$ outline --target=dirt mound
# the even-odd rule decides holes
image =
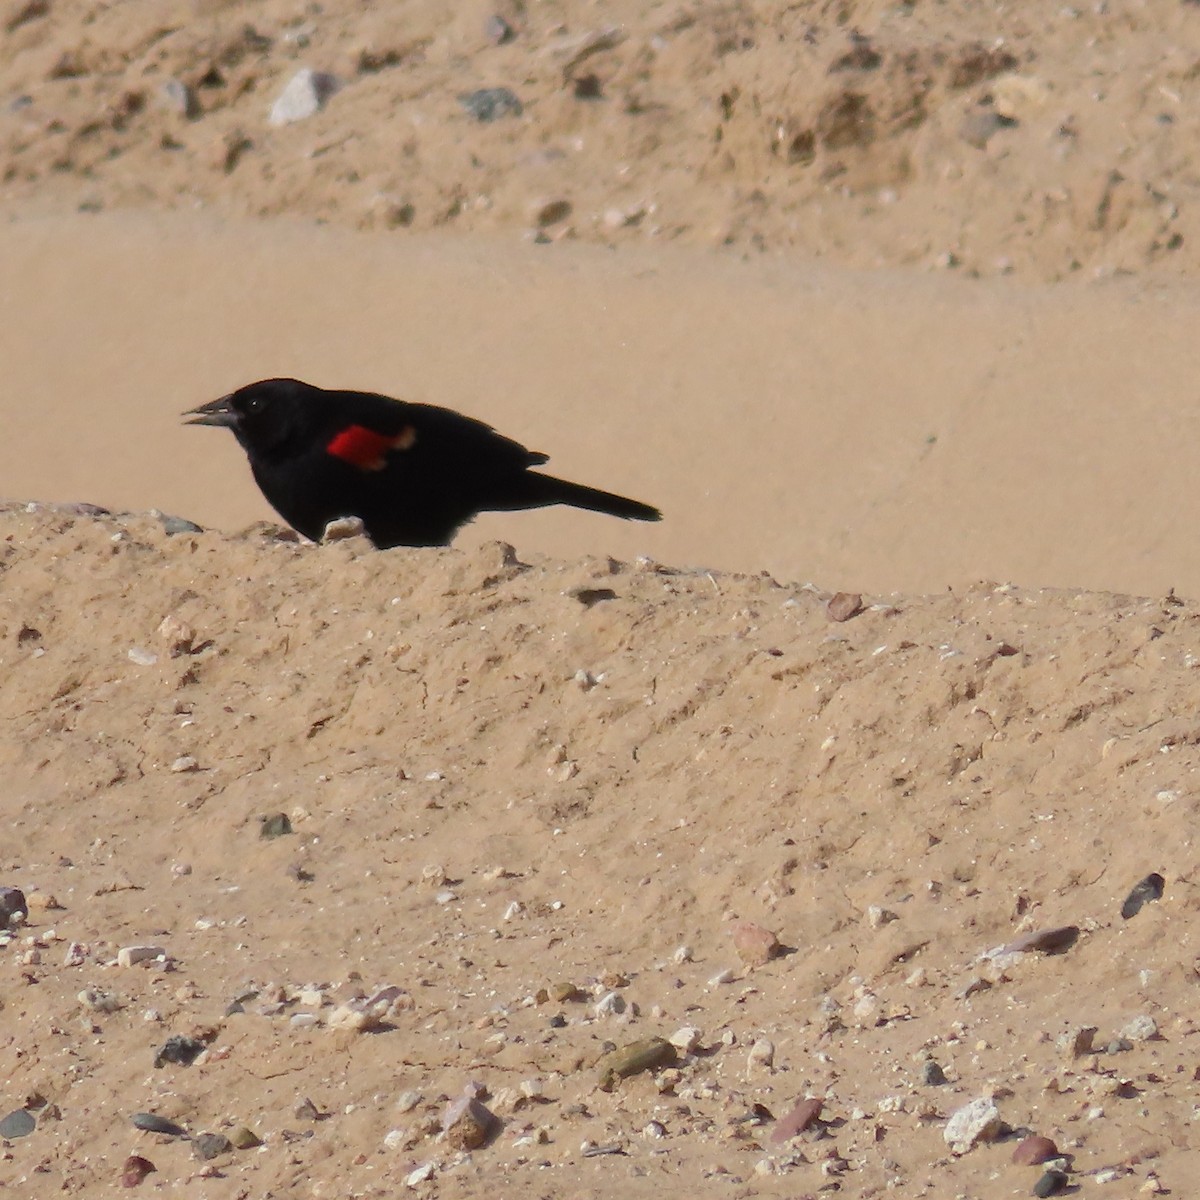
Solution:
[[[340,0],[314,9],[268,0],[232,4],[184,0],[148,5],[82,0],[8,0],[3,15],[0,175],[9,198],[85,208],[207,205],[235,214],[303,214],[351,226],[388,229],[518,230],[613,243],[663,238],[771,250],[791,248],[859,267],[916,263],[1055,279],[1079,270],[1193,272],[1197,265],[1194,90],[1200,51],[1187,5],[1158,0],[1131,15],[1118,5],[992,7],[865,2],[848,6],[614,3],[583,20],[571,5],[458,6],[449,20],[443,4],[422,2],[371,10]]]
[[[240,537],[167,531],[161,520],[42,509],[2,515],[0,753],[7,780],[1,885],[21,889],[30,915],[2,955],[4,1097],[37,1126],[6,1149],[0,1175],[23,1195],[86,1194],[115,1183],[131,1153],[154,1163],[148,1184],[205,1176],[208,1195],[392,1195],[406,1182],[423,1194],[652,1195],[666,1185],[698,1194],[796,1195],[834,1185],[857,1196],[1028,1190],[1041,1169],[1010,1162],[1021,1129],[1053,1138],[1076,1179],[1118,1177],[1186,1189],[1191,1170],[1191,1002],[1199,949],[1184,914],[1193,909],[1196,605],[983,585],[957,595],[837,599],[775,581],[605,560],[524,562],[511,548],[375,553],[360,542],[307,548],[255,529]],[[949,1117],[985,1097],[999,1109],[973,1149],[947,1146]],[[806,1095],[823,1101],[818,1119],[790,1138],[783,1120]],[[440,1133],[443,1110],[475,1083],[475,1115]],[[602,1055],[657,1036],[635,1074]],[[196,1140],[134,1129],[136,1112],[175,1122]],[[1123,919],[1126,896],[1149,874],[1137,908]],[[120,965],[132,947],[148,947],[146,962]]]

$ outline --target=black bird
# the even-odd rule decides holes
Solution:
[[[446,545],[461,526],[483,511],[513,511],[563,504],[633,520],[658,521],[660,510],[630,499],[531,470],[547,461],[547,455],[530,451],[479,421],[441,407],[395,400],[380,394],[322,389],[291,378],[258,381],[188,412],[192,424],[230,427],[247,454],[255,480],[268,501],[286,522],[309,539],[319,540],[330,521],[357,516],[375,547]]]

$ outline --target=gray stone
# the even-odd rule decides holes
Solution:
[[[214,1133],[203,1133],[196,1136],[193,1140],[193,1147],[195,1155],[202,1160],[208,1160],[229,1152],[234,1148],[231,1142],[225,1135]]]
[[[36,1127],[36,1121],[32,1114],[23,1108],[13,1111],[0,1120],[0,1139],[11,1140],[23,1137],[33,1132]]]
[[[941,1066],[933,1060],[926,1060],[922,1067],[922,1082],[928,1086],[940,1086],[946,1084],[947,1079]]]
[[[490,122],[507,115],[520,116],[524,110],[521,101],[510,89],[503,87],[480,89],[467,93],[463,93],[458,96],[459,102],[468,113],[480,122]]]
[[[145,1112],[140,1112],[132,1115],[130,1119],[132,1124],[137,1128],[144,1131],[176,1137],[187,1137],[187,1131],[180,1125],[156,1114]]]

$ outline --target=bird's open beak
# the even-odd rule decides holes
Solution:
[[[184,424],[205,425],[232,428],[238,424],[238,415],[230,403],[231,397],[227,395],[182,414],[192,418]]]

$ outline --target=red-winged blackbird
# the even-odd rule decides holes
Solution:
[[[611,493],[562,480],[530,469],[547,461],[547,456],[524,448],[483,423],[442,407],[398,401],[375,393],[325,390],[293,379],[273,379],[256,382],[188,412],[192,424],[230,427],[247,454],[254,476],[265,497],[288,524],[310,539],[319,540],[328,524],[338,518],[359,517],[375,547],[445,545],[460,527],[480,512],[520,510],[562,504],[636,520],[659,521],[658,509]]]

